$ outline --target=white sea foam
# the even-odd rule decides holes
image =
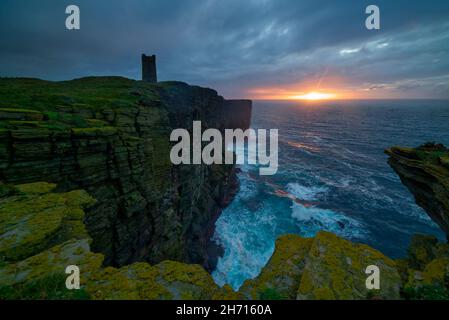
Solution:
[[[318,199],[320,195],[325,194],[328,190],[328,188],[315,186],[309,187],[295,183],[288,183],[287,186],[287,191],[296,197],[301,200],[310,201],[314,201]]]
[[[225,209],[224,215],[217,222],[214,240],[225,248],[224,256],[219,258],[216,269],[212,274],[216,283],[222,286],[227,283],[231,285],[236,290],[243,284],[244,280],[256,277],[271,255],[274,249],[274,244],[268,235],[271,234],[270,228],[271,218],[264,215],[269,215],[271,210],[264,210],[263,208],[259,211],[258,218],[254,220],[255,214],[244,209],[240,209],[237,213],[232,205],[230,208]],[[239,216],[238,220],[234,219]]]
[[[292,211],[292,217],[298,221],[301,231],[301,235],[308,237],[313,237],[317,232],[322,230],[332,232],[343,237],[352,239],[357,238],[361,239],[367,237],[367,232],[360,222],[341,213],[335,212],[331,210],[318,208],[319,207],[306,207],[300,204],[293,202],[291,207]]]

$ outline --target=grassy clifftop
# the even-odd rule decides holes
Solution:
[[[106,107],[133,106],[138,100],[140,96],[145,96],[150,99],[158,96],[155,85],[120,77],[88,77],[69,81],[53,82],[36,79],[20,78],[0,78],[0,95],[4,103],[8,103],[11,108],[24,108],[42,111],[56,111],[60,106],[77,104],[94,111],[100,110]]]
[[[105,254],[105,264],[119,266],[138,261],[159,262],[166,259],[199,263],[205,266],[209,264],[206,247],[211,226],[224,204],[236,189],[234,166],[173,166],[170,161],[170,132],[175,128],[191,129],[193,120],[200,120],[205,127],[221,128],[244,125],[249,122],[251,106],[249,101],[237,107],[220,97],[214,90],[192,86],[178,82],[170,82],[151,84],[119,77],[90,77],[70,81],[54,82],[35,79],[13,78],[0,78],[0,180],[6,183],[19,184],[43,181],[56,184],[59,192],[82,189],[97,200],[96,204],[86,212],[86,227],[93,240],[92,249]]]
[[[157,91],[157,86],[119,77],[92,77],[69,81],[53,82],[36,79],[14,78],[0,78],[0,128],[17,127],[23,126],[28,127],[36,127],[60,130],[75,128],[81,128],[102,127],[106,125],[117,126],[111,121],[114,114],[122,109],[134,109],[144,97],[149,102],[159,102],[159,95]],[[101,115],[106,112],[110,113],[108,118]]]

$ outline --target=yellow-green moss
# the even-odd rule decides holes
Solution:
[[[318,300],[334,300],[336,299],[334,294],[332,290],[330,288],[322,287],[324,288],[320,288],[314,289],[313,293],[314,297]]]
[[[56,184],[49,183],[45,182],[35,182],[37,183],[32,183],[17,185],[15,187],[18,191],[24,193],[32,195],[33,194],[43,194],[48,193],[52,191],[56,188]]]
[[[253,299],[260,299],[264,292],[268,289],[276,289],[277,294],[284,299],[295,299],[301,276],[305,263],[305,259],[312,243],[312,239],[303,238],[296,235],[283,235],[277,239],[274,253],[265,267],[264,267],[259,276],[254,279],[248,280],[244,283],[240,290],[247,297]]]
[[[171,261],[164,261],[154,267],[158,270],[157,282],[160,284],[170,292],[174,299],[211,299],[214,294],[220,289],[215,283],[212,278],[201,266],[192,264],[187,264]]]
[[[80,268],[81,278],[81,283],[85,284],[90,275],[96,273],[100,268],[104,258],[103,255],[90,252],[89,239],[71,240],[59,245],[53,247],[38,254],[16,263],[7,265],[4,267],[0,268],[0,277],[3,285],[11,285],[31,281],[54,274],[65,274],[65,268],[70,265],[76,265]]]
[[[444,286],[446,280],[449,276],[449,258],[442,258],[440,259],[436,259],[429,263],[425,268],[422,274],[423,280],[424,285],[431,285],[438,284]]]
[[[85,209],[96,202],[85,191],[79,190],[63,193],[54,193],[56,185],[47,183],[35,183],[17,186],[3,186],[5,190],[0,201],[0,253],[7,264],[0,266],[0,278],[4,287],[35,283],[47,283],[44,279],[63,279],[65,268],[69,265],[80,266],[82,289],[91,299],[295,299],[364,299],[374,296],[385,299],[397,299],[403,281],[405,290],[432,285],[444,286],[449,270],[449,245],[440,244],[432,237],[416,236],[409,252],[412,258],[393,261],[367,245],[353,243],[326,232],[319,232],[315,238],[306,239],[295,235],[283,235],[277,240],[273,255],[258,277],[245,282],[241,289],[236,292],[227,284],[222,288],[217,286],[210,275],[201,266],[171,261],[165,261],[153,266],[146,263],[137,263],[119,268],[102,267],[103,255],[90,252],[90,240],[83,223]],[[380,267],[381,289],[375,292],[367,290],[365,284],[366,276],[365,271],[368,264]],[[415,271],[411,266],[412,262],[425,267]],[[130,197],[131,202],[140,200]]]
[[[408,256],[407,261],[409,265],[409,268],[418,270],[423,271],[426,265],[428,265],[433,259],[440,258],[449,257],[449,246],[446,244],[438,243],[438,239],[434,236],[417,234],[413,236],[408,250]]]
[[[389,299],[398,299],[401,282],[399,275],[392,260],[386,257],[376,250],[365,245],[352,243],[328,232],[319,232],[314,239],[309,253],[304,271],[298,291],[297,299],[321,299],[334,296],[337,299],[365,299],[369,293],[365,286],[366,277],[365,270],[370,265],[375,265],[379,267],[382,281],[381,288],[377,294],[378,296]]]
[[[100,300],[133,300],[170,299],[171,295],[167,290],[156,282],[157,270],[153,267],[146,263],[137,263],[123,267],[119,269],[109,267],[98,272],[90,278],[85,289],[93,299]]]
[[[197,265],[192,265],[170,261],[165,261],[155,266],[151,266],[146,263],[136,263],[119,269],[111,268],[107,268],[96,274],[91,277],[85,289],[93,299],[129,299],[133,300],[144,299],[180,299],[184,300],[193,299],[211,299],[221,293],[218,287],[214,282],[210,275],[201,267]],[[229,291],[222,295],[229,295]]]
[[[55,188],[55,184],[43,183],[34,183],[30,184],[19,185],[14,188],[20,193],[1,199],[0,204],[0,256],[3,260],[15,262],[38,253],[56,244],[72,239],[80,239],[89,237],[83,223],[84,213],[83,208],[93,204],[94,200],[84,191],[78,190],[66,193],[48,193]]]
[[[230,285],[226,284],[221,288],[217,290],[215,294],[213,294],[212,299],[213,300],[244,300],[245,296],[240,292],[238,292],[234,291]]]

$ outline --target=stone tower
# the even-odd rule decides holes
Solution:
[[[142,80],[146,82],[153,83],[157,83],[156,60],[156,56],[155,55],[149,56],[144,55],[146,54],[142,54]]]

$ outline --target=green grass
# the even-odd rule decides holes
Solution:
[[[419,159],[425,162],[430,164],[434,164],[438,165],[440,163],[440,159],[445,157],[449,157],[449,149],[445,148],[443,145],[434,143],[435,142],[428,142],[415,149],[415,152],[418,158]]]
[[[13,286],[0,286],[0,300],[85,300],[89,299],[89,295],[83,289],[77,290],[68,290],[65,285],[66,277],[63,275],[55,274],[37,280]]]
[[[404,292],[404,297],[408,300],[449,300],[449,291],[447,288],[440,285],[427,285],[417,288],[407,288]]]
[[[141,100],[152,101],[159,101],[158,85],[150,84],[120,77],[89,77],[69,81],[55,82],[25,78],[0,78],[0,112],[10,115],[0,120],[0,129],[13,130],[25,128],[35,128],[64,131],[73,128],[105,127],[112,124],[95,118],[104,111],[113,112],[128,108],[135,107]],[[171,85],[162,84],[163,88]]]
[[[34,110],[26,109],[10,108],[0,108],[0,112],[4,111],[5,112],[23,113],[39,113],[38,111]]]
[[[157,96],[154,85],[119,77],[89,77],[70,81],[54,82],[35,79],[17,78],[0,78],[0,108],[14,109],[16,108],[43,111],[56,111],[58,106],[75,106],[81,104],[83,107],[95,110],[107,107],[124,107],[133,105],[139,100],[141,96],[152,97]]]
[[[268,288],[261,292],[260,291],[259,298],[262,300],[285,300],[286,298],[284,297],[274,289],[272,288]]]

